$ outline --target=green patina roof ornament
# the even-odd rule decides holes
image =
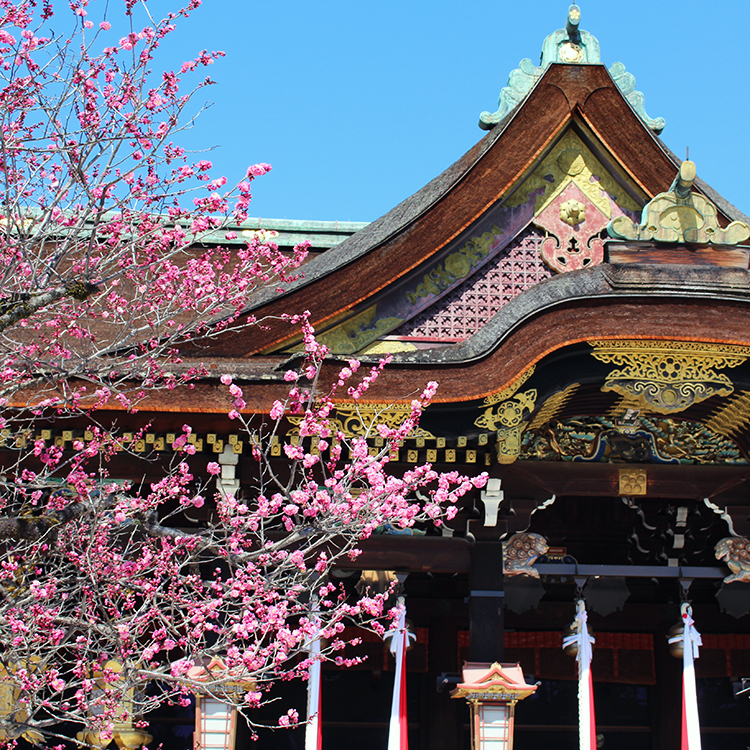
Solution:
[[[668,191],[657,195],[643,208],[640,226],[626,216],[615,217],[606,228],[611,237],[622,240],[676,243],[735,245],[746,242],[750,237],[750,225],[740,221],[734,221],[724,228],[719,225],[716,208],[712,201],[691,190],[697,175],[694,162],[687,160],[682,162],[678,174]]]
[[[490,130],[520,104],[549,65],[553,63],[576,64],[601,64],[599,41],[592,34],[579,28],[581,13],[578,5],[574,4],[569,8],[566,26],[550,34],[543,43],[540,66],[536,66],[527,58],[521,60],[518,68],[511,72],[507,86],[501,90],[498,109],[495,113],[484,112],[480,115],[479,124],[480,128]],[[635,111],[650,129],[659,134],[666,125],[664,118],[650,118],[645,111],[645,96],[640,92],[635,90],[635,77],[627,72],[623,63],[615,62],[609,70],[615,83]]]

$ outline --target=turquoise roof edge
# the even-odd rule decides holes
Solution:
[[[309,241],[312,249],[327,249],[338,245],[348,237],[367,226],[370,222],[354,222],[249,218],[240,224],[229,224],[220,230],[208,233],[200,238],[201,244],[219,243],[223,245],[243,244],[250,236],[261,235],[281,246],[293,246],[304,241]],[[226,235],[229,231],[237,234],[236,238],[228,239]]]

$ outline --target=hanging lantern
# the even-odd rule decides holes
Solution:
[[[23,726],[28,718],[28,710],[18,709],[21,690],[15,683],[14,675],[18,667],[22,667],[28,672],[35,671],[39,658],[32,656],[28,661],[9,665],[10,673],[4,665],[0,664],[0,719],[13,722]],[[37,746],[42,743],[43,737],[37,730],[29,729],[20,736]],[[0,741],[9,741],[15,739],[14,735],[4,730],[0,730]]]
[[[233,750],[235,743],[236,735],[237,711],[235,707],[210,696],[196,696],[195,741],[195,750]]]
[[[458,684],[451,694],[452,698],[465,698],[471,707],[471,722],[472,750],[512,750],[513,744],[514,715],[515,705],[518,701],[524,699],[536,691],[537,685],[526,684],[520,664],[486,664],[466,662],[463,669],[463,682]]]
[[[116,745],[121,750],[137,750],[143,746],[149,744],[153,738],[150,734],[142,730],[131,727],[118,727],[116,723],[114,737]]]
[[[188,670],[187,676],[205,684],[214,683],[204,695],[196,694],[196,706],[194,747],[198,750],[233,750],[235,744],[237,721],[237,710],[233,700],[234,694],[247,692],[255,688],[255,682],[249,679],[246,673],[229,669],[222,659],[212,658],[206,666],[196,666]],[[226,695],[226,699],[222,699],[222,695]]]

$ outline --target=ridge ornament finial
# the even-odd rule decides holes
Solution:
[[[507,85],[501,91],[497,111],[493,113],[486,111],[481,113],[479,120],[479,127],[485,130],[490,130],[515,109],[528,94],[546,69],[551,63],[574,64],[601,64],[599,40],[592,34],[580,28],[581,10],[575,2],[569,8],[565,28],[559,29],[548,36],[543,42],[540,65],[536,67],[529,58],[521,60],[518,67],[510,73]],[[627,72],[623,64],[616,61],[609,71],[615,83],[634,110],[650,129],[659,134],[666,124],[663,118],[650,118],[645,111],[645,96],[640,92],[635,90],[635,77]]]

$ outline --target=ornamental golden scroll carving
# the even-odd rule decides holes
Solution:
[[[340,431],[348,438],[359,437],[378,438],[375,425],[382,424],[394,429],[398,427],[410,416],[412,409],[411,404],[376,403],[366,404],[338,404],[335,409],[334,416],[330,419],[331,427],[334,431]],[[304,416],[287,416],[287,420],[294,426],[289,432],[290,436],[299,434],[299,425]],[[434,434],[418,426],[408,437],[413,438],[420,437],[424,438],[435,439]]]
[[[623,340],[591,342],[594,357],[602,362],[615,364],[620,368],[609,373],[602,388],[604,392],[615,392],[627,398],[629,403],[646,412],[665,414],[680,412],[713,396],[729,396],[735,389],[727,375],[716,370],[740,366],[750,355],[750,347],[692,342]]]
[[[505,401],[518,391],[521,387],[534,373],[535,367],[531,366],[509,385],[485,398],[484,402],[484,406],[491,406]]]
[[[398,325],[403,322],[402,318],[393,317],[377,318],[377,303],[358,313],[334,328],[317,335],[318,341],[326,345],[334,354],[352,354]]]
[[[528,417],[534,409],[537,397],[537,391],[533,389],[520,393],[516,393],[533,372],[534,368],[530,368],[514,384],[485,399],[484,406],[488,407],[481,416],[476,419],[474,425],[497,433],[497,461],[502,464],[512,463],[520,456],[522,437],[528,425]]]
[[[439,294],[457,282],[469,276],[473,269],[488,256],[491,251],[497,246],[499,239],[504,233],[497,225],[493,224],[490,230],[479,236],[470,238],[467,243],[446,257],[443,262],[438,264],[424,275],[421,281],[414,290],[406,293],[407,298],[412,305],[416,304],[419,299]]]

